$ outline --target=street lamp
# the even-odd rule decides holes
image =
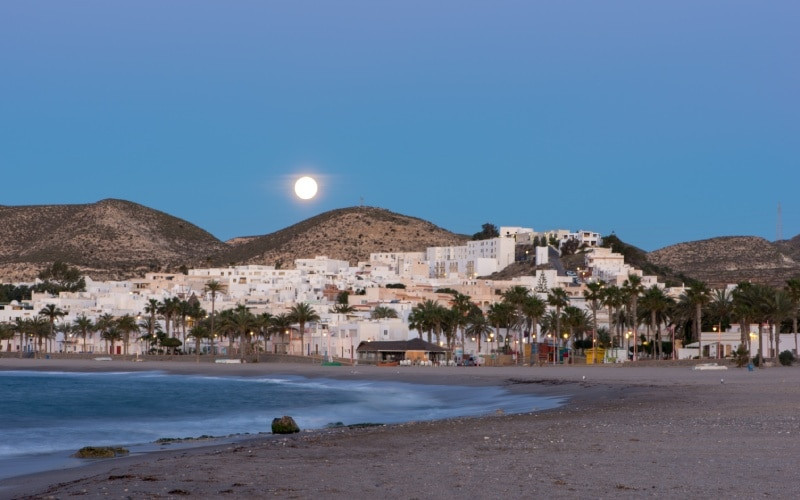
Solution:
[[[627,358],[628,353],[630,350],[630,338],[633,332],[629,331],[625,333],[626,347],[626,360]]]
[[[721,359],[721,331],[722,333],[721,325],[719,322],[718,324],[713,326],[713,331],[717,334],[718,338],[717,349],[717,359]]]

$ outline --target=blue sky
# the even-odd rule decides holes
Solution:
[[[800,234],[800,201],[796,195],[800,178],[800,3],[793,1],[607,1],[599,2],[428,0],[380,1],[71,1],[4,0],[0,5],[0,129],[1,205],[91,203],[106,198],[124,198],[185,219],[224,239],[272,232],[328,210],[366,204],[425,219],[451,231],[473,234],[486,222],[544,229],[592,229],[652,251],[679,242],[728,235],[776,236],[780,202],[784,239]],[[291,194],[291,181],[303,173],[317,176],[321,194],[302,204]]]

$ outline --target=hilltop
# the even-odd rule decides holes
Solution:
[[[469,237],[450,232],[424,220],[399,214],[377,207],[351,207],[326,212],[276,232],[262,236],[237,239],[237,244],[217,259],[219,264],[237,263],[274,265],[278,267],[293,267],[293,260],[299,258],[311,258],[321,255],[336,259],[349,261],[353,266],[359,261],[368,261],[370,253],[383,252],[424,252],[427,247],[465,244]]]
[[[60,260],[78,268],[93,279],[120,279],[142,275],[148,271],[199,265],[229,247],[206,231],[186,221],[129,201],[107,199],[91,204],[22,206],[0,206],[0,272],[4,281],[31,280],[45,267],[55,261]]]
[[[224,243],[200,227],[170,215],[129,201],[107,199],[91,204],[69,205],[0,206],[0,282],[30,281],[55,261],[66,262],[96,280],[136,278],[149,271],[176,272],[184,268],[246,264],[272,265],[281,268],[292,268],[294,260],[322,255],[354,264],[368,260],[370,253],[420,251],[432,246],[464,245],[471,237],[453,233],[424,220],[373,207],[352,207],[328,211],[270,234],[236,237]],[[773,243],[757,237],[731,236],[676,244],[649,253],[625,243],[613,234],[604,237],[604,244],[625,257],[626,262],[670,285],[686,283],[695,278],[713,286],[749,281],[781,286],[788,278],[800,276],[800,236]],[[536,268],[527,263],[517,263],[490,278],[507,279],[533,273]],[[567,269],[583,266],[582,255],[562,259],[561,264]]]
[[[68,263],[94,279],[123,279],[143,276],[148,271],[177,271],[182,268],[236,264],[260,264],[291,268],[295,258],[311,258],[322,255],[355,263],[359,260],[368,260],[370,252],[424,251],[426,247],[463,244],[469,237],[452,233],[423,220],[372,207],[354,207],[329,211],[268,235],[233,238],[229,243],[222,242],[206,231],[186,221],[141,205],[123,200],[108,199],[91,204],[0,207],[0,282],[32,281],[41,270],[56,261]]]
[[[776,286],[783,286],[786,280],[800,275],[800,235],[794,238],[773,243],[759,237],[745,236],[726,236],[672,245],[647,254],[646,259],[651,264],[665,268],[703,282],[711,286],[722,286],[726,284],[748,281]]]

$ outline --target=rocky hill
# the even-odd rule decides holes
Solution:
[[[147,271],[177,271],[182,267],[239,264],[262,264],[291,269],[295,258],[311,258],[321,255],[354,263],[365,260],[374,252],[424,251],[427,246],[463,245],[470,237],[451,233],[424,220],[373,207],[353,207],[329,211],[268,235],[239,237],[223,243],[204,230],[184,220],[128,201],[110,199],[91,204],[79,205],[0,206],[0,282],[32,281],[41,270],[58,260],[77,267],[93,279],[122,279],[142,276]],[[670,285],[697,279],[714,286],[747,281],[781,285],[789,278],[800,276],[800,236],[774,243],[755,237],[723,237],[674,245],[649,253],[626,244],[614,235],[605,237],[615,251],[623,253],[627,262],[649,274],[657,274]],[[534,272],[531,265],[523,263],[512,266],[494,278],[505,279]]]
[[[784,285],[786,280],[800,275],[800,237],[773,243],[759,237],[739,236],[729,236],[672,245],[647,254],[647,261],[657,266],[666,267],[673,271],[704,282],[711,286],[717,286],[744,281],[749,281],[779,286]]]
[[[295,258],[312,258],[321,254],[334,259],[347,260],[353,265],[360,261],[368,260],[370,252],[402,252],[417,251],[424,252],[428,246],[462,245],[469,237],[452,233],[421,219],[411,217],[374,207],[351,207],[326,212],[271,234],[243,239],[226,253],[219,256],[218,264],[240,263],[273,265],[286,268],[292,267]]]
[[[92,204],[78,205],[0,206],[0,282],[31,281],[46,267],[58,260],[78,268],[93,279],[123,279],[142,276],[149,271],[177,271],[181,267],[239,264],[263,264],[291,268],[295,258],[312,258],[319,255],[350,261],[367,260],[371,252],[424,251],[426,247],[462,244],[468,237],[449,232],[423,220],[372,207],[356,207],[329,211],[269,235],[239,237],[224,243],[202,229],[186,221],[132,202],[109,199]]]
[[[176,217],[128,201],[109,199],[92,204],[74,205],[0,206],[0,282],[32,280],[41,269],[58,260],[76,267],[94,279],[119,279],[138,276],[149,270],[175,269],[181,266],[193,267],[228,249],[226,245],[204,230]]]

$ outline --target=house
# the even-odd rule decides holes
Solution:
[[[447,361],[448,349],[418,338],[405,341],[383,341],[361,342],[356,350],[359,363],[374,364],[392,362],[398,362],[402,360],[409,360],[413,362],[430,361],[436,364]]]

